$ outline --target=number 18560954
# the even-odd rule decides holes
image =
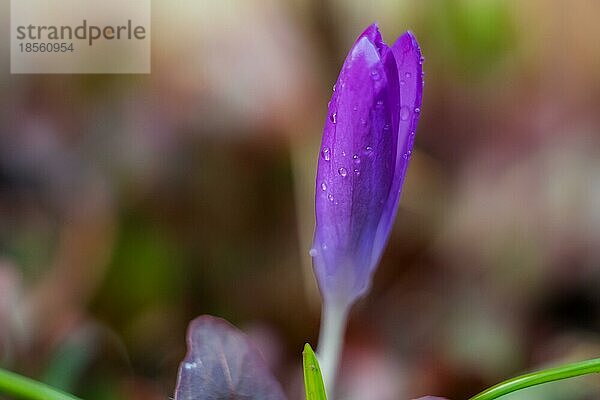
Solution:
[[[47,42],[49,43],[41,42],[43,43],[33,42],[29,42],[25,43],[19,43],[19,48],[22,53],[60,53],[73,52],[74,48],[73,43],[64,43],[66,42],[58,43],[60,42],[53,43]]]

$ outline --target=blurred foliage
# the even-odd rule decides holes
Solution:
[[[492,71],[502,67],[502,63],[506,57],[516,50],[517,38],[509,2],[496,0],[470,0],[448,1],[443,0],[436,2],[435,6],[428,7],[422,18],[428,30],[428,43],[436,49],[435,59],[444,60],[444,66],[454,68],[453,74],[466,83],[488,75]]]
[[[181,254],[176,244],[148,220],[132,217],[123,218],[118,239],[104,284],[100,291],[97,301],[102,312],[111,317],[117,326],[130,323],[131,315],[138,315],[146,309],[163,305],[168,305],[177,299],[182,287],[182,265]]]

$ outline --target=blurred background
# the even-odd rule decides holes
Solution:
[[[304,342],[317,343],[320,305],[308,254],[313,226],[314,171],[331,88],[351,43],[366,26],[376,20],[389,43],[408,28],[417,34],[425,57],[425,92],[420,126],[396,225],[369,295],[352,310],[340,381],[342,399],[405,400],[427,394],[463,399],[509,376],[562,362],[599,356],[600,343],[600,3],[593,0],[566,2],[555,0],[317,0],[157,1],[152,2],[152,75],[9,75],[8,38],[0,43],[0,366],[34,377],[89,399],[167,399],[173,392],[178,364],[185,354],[185,329],[190,320],[203,313],[226,318],[252,336],[292,399],[302,399],[301,350]],[[600,381],[583,378],[544,386],[514,395],[510,399],[598,399]],[[0,34],[9,38],[8,0],[0,4]]]

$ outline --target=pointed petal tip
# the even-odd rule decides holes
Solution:
[[[380,31],[377,22],[375,22],[370,25],[361,33],[357,39],[356,44],[363,38],[367,38],[378,50],[380,56],[383,56],[385,52],[387,52],[388,47],[386,43],[385,43],[383,39]]]
[[[366,28],[360,36],[367,36],[376,35],[380,35],[380,32],[379,27],[377,22],[374,22]]]
[[[408,30],[401,36],[405,36],[410,37],[413,43],[417,43],[417,40],[415,35],[413,31],[409,30]]]
[[[400,36],[395,42],[393,47],[401,48],[403,52],[416,51],[420,57],[421,53],[421,50],[417,39],[415,35],[412,31],[408,30]]]

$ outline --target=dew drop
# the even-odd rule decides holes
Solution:
[[[356,176],[360,176],[360,171],[358,169],[354,169],[354,173]]]
[[[311,248],[309,251],[309,255],[312,257],[316,257],[318,253],[318,252],[315,248]]]
[[[321,187],[322,190],[325,191],[327,190],[327,186],[325,182],[322,182]]]
[[[337,112],[336,114],[335,112],[330,115],[330,119],[333,124],[336,124],[337,120]]]
[[[410,111],[408,107],[406,106],[402,106],[400,110],[400,118],[402,121],[406,121],[408,118],[410,114]]]
[[[336,90],[336,84],[334,84],[332,90],[334,93]]]
[[[340,176],[345,177],[347,176],[347,171],[344,167],[340,167],[342,168],[339,168],[338,172]]]
[[[361,161],[359,156],[357,155],[359,154],[355,154],[354,153],[353,158],[355,164],[360,164]]]
[[[328,195],[328,200],[331,202],[335,201],[334,200],[334,196],[331,194]]]
[[[331,159],[331,153],[329,148],[328,147],[324,147],[321,153],[322,157],[325,161],[330,161]]]
[[[368,155],[369,154],[373,151],[373,148],[370,146],[368,146],[366,147],[364,152]]]
[[[184,364],[184,368],[187,370],[190,370],[198,367],[196,362],[187,362]]]
[[[380,75],[378,71],[374,70],[371,71],[371,76],[373,80],[378,80],[380,79]]]
[[[415,113],[418,114],[422,111],[421,110],[419,107],[416,107],[414,110]]]
[[[412,149],[414,146],[415,136],[415,132],[411,132],[409,136],[408,147],[410,149]]]
[[[328,247],[324,242],[321,247],[323,250],[327,250]]]

